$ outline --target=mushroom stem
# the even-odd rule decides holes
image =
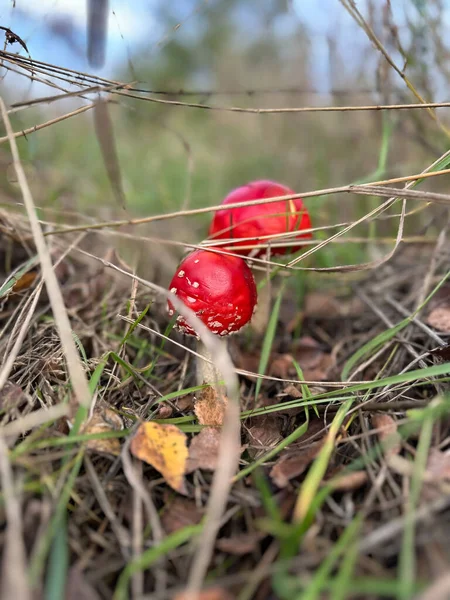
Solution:
[[[250,325],[254,332],[259,335],[263,335],[267,327],[269,319],[271,306],[272,292],[272,288],[270,276],[268,272],[259,270],[254,272],[254,277],[258,292],[258,303]],[[264,285],[260,286],[264,281]]]
[[[197,357],[196,367],[197,377],[197,385],[208,384],[212,386],[217,386],[219,382],[223,380],[223,375],[217,368],[214,362],[214,357],[210,352],[202,341],[198,339],[197,346],[197,352],[207,360]],[[226,344],[226,340],[221,340],[221,344]],[[219,385],[219,388],[224,390],[223,386]]]

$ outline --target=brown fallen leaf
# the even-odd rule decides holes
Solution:
[[[330,290],[327,292],[311,292],[306,295],[304,301],[304,313],[305,317],[317,319],[333,319],[346,316],[360,314],[363,308],[363,302],[358,298],[339,298]]]
[[[286,487],[291,479],[295,478],[303,473],[318,454],[322,446],[322,442],[316,442],[307,448],[287,453],[280,457],[270,471],[270,476],[273,482],[280,488]]]
[[[317,419],[312,419],[309,424],[307,432],[300,440],[283,451],[269,473],[272,480],[279,488],[283,488],[287,486],[290,480],[302,474],[308,467],[321,450],[326,435],[326,431],[323,420]]]
[[[335,358],[332,354],[325,352],[323,346],[317,341],[309,336],[303,336],[293,343],[291,352],[302,370],[306,380],[315,381],[321,381],[326,379],[329,372],[335,364]]]
[[[93,415],[81,429],[80,432],[84,434],[93,434],[114,431],[118,431],[123,429],[123,422],[119,415],[110,409],[106,408],[96,410]],[[91,439],[86,442],[86,447],[90,450],[101,453],[111,454],[118,457],[121,451],[121,447],[119,439],[115,438],[109,438],[107,439]]]
[[[277,377],[283,379],[288,379],[295,371],[295,369],[292,355],[286,353],[282,354],[273,353],[271,360],[269,363],[268,373],[270,376]]]
[[[439,481],[446,480],[450,480],[450,452],[445,452],[441,451],[436,448],[432,448],[429,453],[426,471],[427,475],[430,475],[433,480]]]
[[[321,344],[309,336],[303,336],[291,344],[289,353],[272,352],[269,357],[268,366],[268,373],[270,376],[277,377],[284,379],[297,379],[297,373],[293,359],[295,359],[302,369],[305,379],[312,381],[320,381],[326,379],[330,370],[335,366],[335,359],[333,355],[325,351]],[[244,370],[254,373],[258,371],[260,360],[260,352],[251,352],[245,353],[241,352],[238,356],[237,365]]]
[[[36,279],[38,272],[36,271],[30,271],[23,274],[14,284],[12,288],[12,293],[18,293],[27,289],[30,288]]]
[[[0,391],[0,410],[7,411],[13,408],[18,408],[27,401],[27,398],[21,387],[8,380]]]
[[[80,565],[75,564],[70,569],[68,574],[65,595],[66,600],[100,600],[100,597],[93,586],[88,581]]]
[[[253,532],[237,534],[228,538],[221,538],[216,541],[216,548],[228,554],[240,556],[254,552],[258,547],[260,541],[267,535],[262,532],[256,531]]]
[[[183,497],[177,496],[177,497],[166,499],[164,506],[164,510],[161,517],[161,521],[165,532],[168,535],[178,530],[190,525],[199,524],[203,516],[203,511],[198,507],[194,501]]]
[[[450,305],[435,308],[431,311],[426,320],[427,323],[437,330],[444,333],[450,333]]]
[[[218,394],[214,388],[210,386],[208,386],[201,391],[195,403],[194,410],[198,420],[201,425],[218,426],[222,426],[228,400],[225,396]]]
[[[172,407],[166,404],[162,404],[158,409],[157,414],[157,418],[160,419],[166,419],[171,417],[173,413],[173,411]]]
[[[378,437],[383,448],[384,452],[385,458],[388,459],[395,455],[399,454],[401,449],[401,437],[397,430],[397,423],[391,416],[385,413],[376,413],[371,416],[371,422],[373,427],[378,430]]]
[[[255,459],[276,446],[283,438],[281,431],[282,427],[282,421],[278,416],[270,414],[252,418],[248,430],[248,452],[252,459]]]
[[[173,600],[235,600],[235,596],[231,595],[228,591],[223,588],[217,587],[212,587],[200,591],[198,594],[193,594],[186,592],[180,592],[174,596]]]
[[[450,470],[450,451],[442,451],[436,448],[431,448],[429,452],[425,474],[425,480],[428,483],[422,487],[421,494],[422,501],[427,502],[431,502],[435,500],[443,494],[449,494]]]
[[[194,406],[194,396],[191,394],[177,398],[174,402],[177,408],[180,412],[189,411],[193,410]]]
[[[158,471],[159,471],[166,481],[172,488],[182,494],[186,495],[187,491],[184,476],[186,464],[188,458],[187,439],[186,435],[176,426],[169,424],[160,424],[152,422],[145,422],[140,425],[131,441],[130,448],[133,455],[154,467]]]
[[[434,349],[430,350],[429,354],[443,361],[447,361],[450,360],[450,344],[445,344],[445,345],[438,347]]]
[[[200,433],[193,438],[189,447],[189,456],[186,467],[186,472],[188,473],[198,469],[213,471],[216,469],[219,456],[220,432],[217,428],[205,427]]]
[[[343,491],[341,492],[352,491],[358,489],[366,483],[368,479],[368,475],[366,471],[357,471],[343,475],[334,477],[332,481],[325,483],[330,483],[335,491]]]

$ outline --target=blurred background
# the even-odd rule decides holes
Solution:
[[[365,105],[418,102],[401,77],[395,73],[339,0],[173,0],[105,1],[107,21],[105,63],[97,66],[87,59],[88,3],[75,0],[1,1],[0,23],[22,38],[32,59],[126,83],[145,91],[140,99],[110,96],[109,111],[118,159],[126,213],[118,203],[101,150],[91,110],[20,138],[20,150],[29,170],[36,202],[45,209],[53,208],[51,222],[73,222],[63,212],[72,211],[100,219],[150,215],[218,204],[231,189],[255,178],[276,179],[299,192],[418,173],[448,149],[448,137],[427,111],[308,112],[297,114],[252,114],[148,102],[147,97],[219,107],[277,108],[288,107]],[[404,71],[418,93],[427,101],[448,101],[450,53],[447,32],[450,25],[450,3],[446,0],[358,1],[359,10],[398,68]],[[329,245],[315,255],[311,266],[331,266],[360,262],[387,252],[394,242],[397,220],[387,219],[364,223],[338,244]],[[306,202],[318,228],[360,218],[381,199],[348,195],[317,197]],[[95,98],[71,97],[21,108],[10,114],[16,131],[23,130],[74,110]],[[139,234],[195,244],[205,238],[210,214],[140,227]],[[64,92],[2,67],[0,93],[11,105]],[[433,238],[434,211],[418,211],[406,220],[406,240]],[[7,168],[0,177],[4,203],[21,198]],[[448,177],[424,184],[426,190],[446,191]],[[169,271],[180,256],[181,249],[168,247],[166,257]],[[6,45],[4,49],[28,56],[18,43]],[[7,143],[0,147],[3,164],[10,164]],[[438,110],[440,122],[448,123],[449,108]],[[314,243],[328,236],[329,230],[317,230]],[[65,85],[66,91],[76,91],[76,86]]]

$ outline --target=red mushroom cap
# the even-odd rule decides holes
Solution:
[[[242,258],[234,256],[203,250],[196,250],[182,260],[169,286],[170,291],[178,296],[183,303],[194,311],[197,316],[213,333],[223,336],[237,331],[250,321],[257,302],[257,294],[255,282],[251,270]],[[185,334],[198,335],[195,331],[187,322],[183,316],[179,314],[176,324],[176,328]],[[174,314],[174,307],[168,300],[168,308],[170,316]]]
[[[231,209],[225,208],[216,212],[209,230],[209,237],[215,239],[233,239],[248,238],[241,242],[233,240],[233,252],[247,256],[251,251],[250,247],[270,241],[267,237],[296,231],[300,232],[311,227],[310,218],[301,198],[288,200]],[[272,181],[261,180],[251,182],[232,191],[223,201],[221,205],[294,194],[292,190],[285,186]],[[298,244],[287,247],[276,247],[271,248],[272,255],[281,255],[295,252],[301,248],[303,244]],[[311,239],[312,233],[302,233],[289,240],[306,239]],[[255,256],[262,256],[266,250],[262,249]],[[240,246],[249,246],[241,249]]]

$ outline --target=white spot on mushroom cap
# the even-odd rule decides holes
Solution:
[[[198,288],[199,286],[199,282],[195,281],[192,283],[192,285],[194,288]]]
[[[183,276],[184,278],[185,272],[184,270],[180,270],[178,273],[178,277],[182,278]]]
[[[177,289],[176,287],[172,287],[170,290],[170,292],[175,294],[177,293]]]
[[[199,263],[199,259],[195,259],[197,260],[194,260],[194,264],[198,264]]]

